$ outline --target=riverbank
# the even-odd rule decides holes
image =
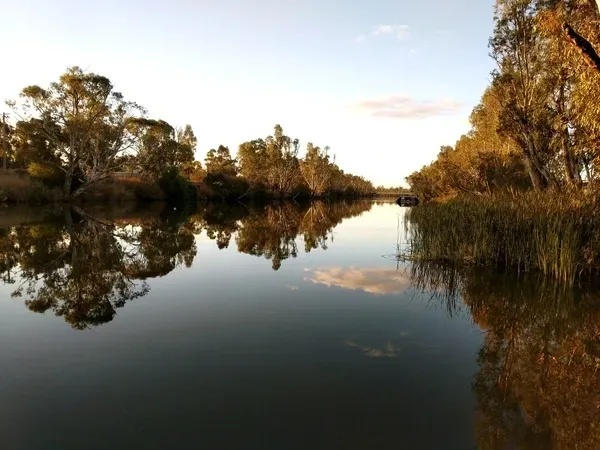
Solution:
[[[198,182],[183,181],[193,190],[197,201],[219,201],[232,202],[258,200],[277,200],[294,199],[299,200],[326,199],[377,198],[378,194],[360,192],[350,189],[343,192],[331,192],[326,195],[320,196],[311,195],[309,191],[301,189],[285,194],[270,191],[260,186],[252,187],[241,177],[235,177],[235,182],[224,183],[206,179]],[[153,182],[134,176],[119,176],[92,185],[82,194],[74,200],[78,203],[115,203],[168,201],[168,197],[158,182]],[[0,204],[20,204],[37,205],[57,203],[61,203],[66,201],[59,183],[43,182],[23,172],[9,171],[0,174]]]
[[[594,190],[574,190],[566,192],[543,192],[507,193],[490,196],[470,196],[458,197],[442,203],[429,203],[410,210],[406,217],[410,250],[407,256],[412,259],[484,266],[510,267],[520,271],[538,270],[545,274],[570,283],[579,278],[600,275],[600,236],[597,232],[600,227],[600,193]]]

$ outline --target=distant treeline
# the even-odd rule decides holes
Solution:
[[[464,193],[487,194],[500,190],[565,190],[567,186],[578,186],[598,180],[600,165],[600,104],[597,100],[600,86],[600,59],[595,49],[600,49],[600,16],[596,1],[580,1],[496,0],[495,27],[489,46],[497,67],[492,73],[492,81],[471,116],[471,131],[460,138],[454,147],[444,146],[434,162],[409,176],[406,180],[422,200],[451,198]]]
[[[27,201],[27,192],[37,201],[55,199],[74,200],[99,189],[105,192],[123,190],[106,187],[115,177],[115,173],[128,174],[130,183],[158,186],[165,197],[188,198],[199,196],[203,198],[238,199],[250,196],[262,196],[280,198],[342,196],[370,196],[376,194],[373,185],[362,177],[346,173],[338,167],[328,148],[308,143],[302,157],[299,141],[284,134],[282,127],[276,124],[273,134],[241,144],[236,155],[223,145],[209,151],[203,163],[195,159],[197,139],[190,125],[179,129],[162,120],[148,119],[145,109],[116,92],[108,78],[73,67],[47,88],[36,86],[25,87],[17,100],[8,102],[13,112],[2,128],[0,138],[4,167],[21,171],[20,177],[0,177],[0,199]],[[29,173],[32,182],[24,181],[23,172]]]
[[[389,187],[379,186],[375,188],[376,196],[385,197],[394,197],[396,198],[403,194],[411,193],[411,190],[409,188],[399,187]]]

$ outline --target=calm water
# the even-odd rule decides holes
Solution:
[[[0,441],[6,449],[503,449],[600,449],[600,296],[590,289],[565,289],[534,277],[398,263],[392,256],[403,241],[402,210],[394,204],[355,203],[313,205],[280,204],[262,208],[210,206],[190,215],[158,207],[123,210],[89,209],[85,215],[54,209],[0,209]]]

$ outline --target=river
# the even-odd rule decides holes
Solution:
[[[465,449],[600,449],[600,321],[600,295],[591,287],[564,287],[538,276],[402,262],[394,256],[405,244],[404,209],[387,202],[317,203],[306,205],[286,203],[258,207],[207,205],[192,213],[162,206],[92,207],[77,211],[48,208],[5,208],[0,211],[0,431],[3,447],[11,450],[48,449]]]

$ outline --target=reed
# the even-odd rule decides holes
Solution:
[[[538,270],[545,274],[566,282],[571,282],[580,277],[600,274],[600,237],[596,231],[600,229],[600,192],[588,190],[570,190],[565,192],[534,192],[520,193],[508,192],[491,196],[459,197],[444,203],[428,204],[411,209],[406,216],[406,228],[408,235],[410,258],[414,260],[424,260],[488,266],[514,267],[519,271]]]

